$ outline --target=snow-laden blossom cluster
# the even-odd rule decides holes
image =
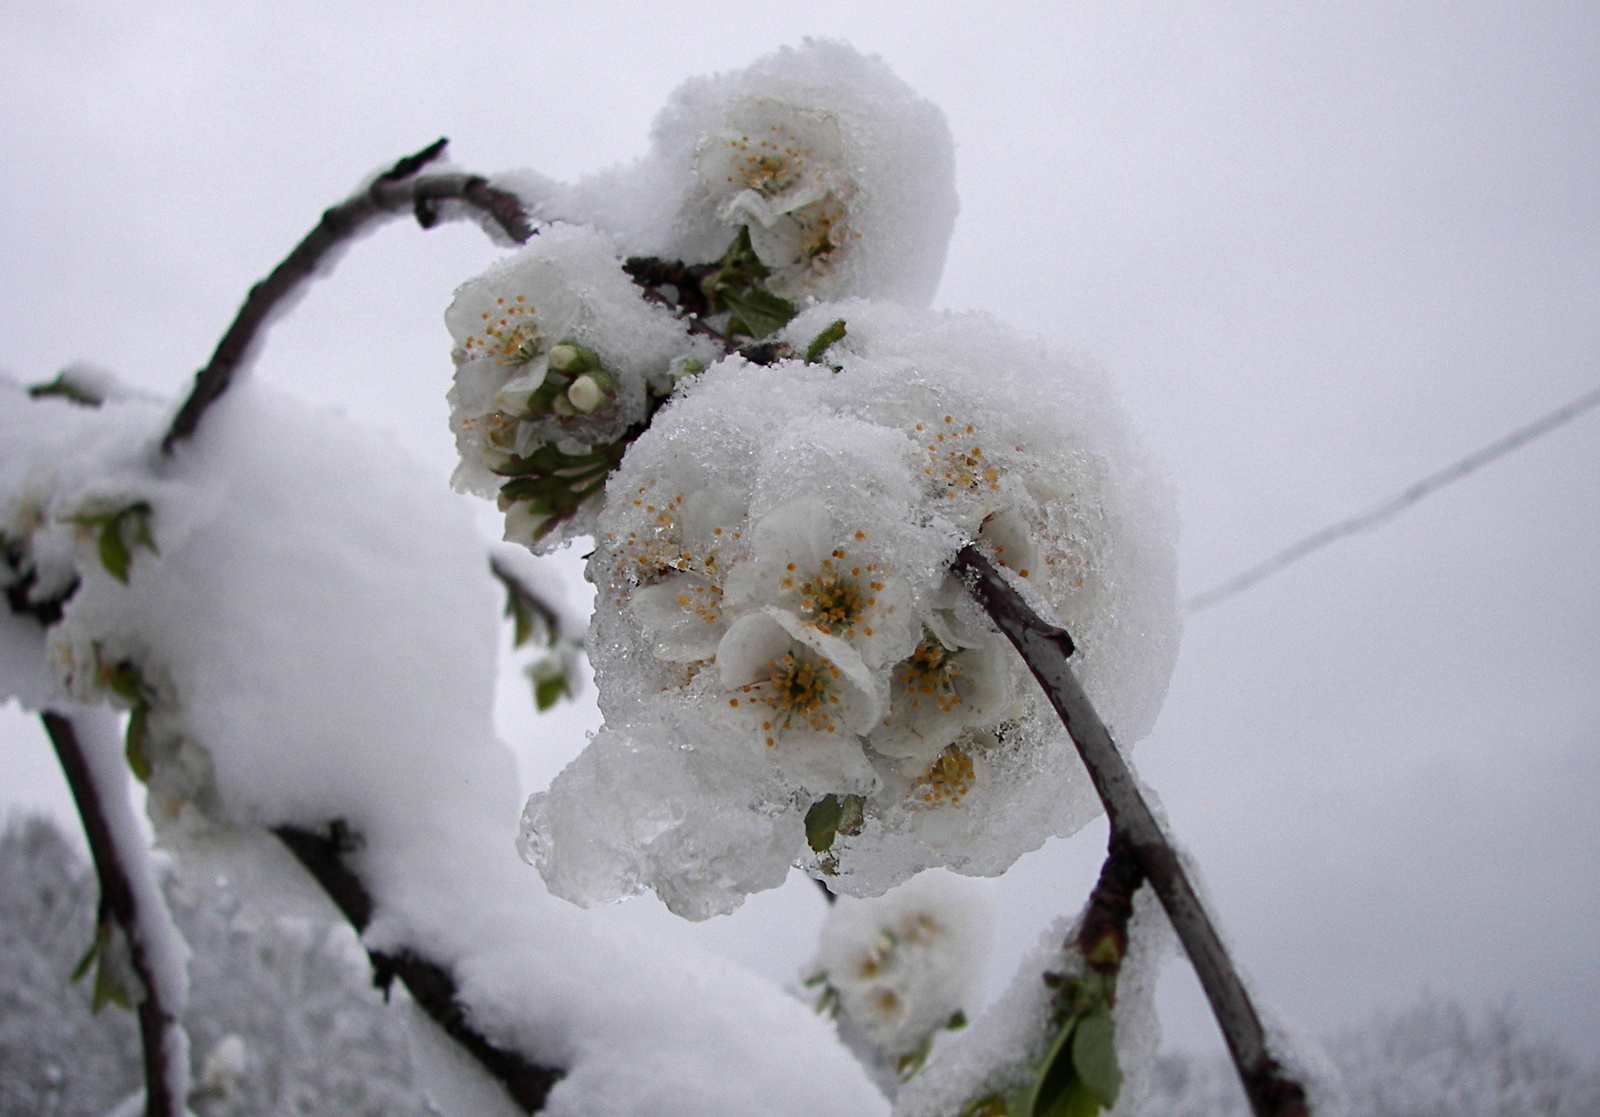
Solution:
[[[724,258],[732,244],[745,235],[758,261],[772,272],[770,288],[776,295],[799,301],[858,295],[926,305],[937,285],[956,211],[952,141],[941,112],[895,76],[883,62],[835,41],[814,40],[763,57],[745,70],[690,80],[674,93],[654,124],[651,151],[641,161],[564,186],[529,172],[507,177],[542,217],[591,224],[613,234],[627,253],[705,264]]]
[[[817,956],[807,972],[804,986],[815,993],[817,1010],[833,1016],[843,1039],[891,1091],[920,1068],[941,1032],[963,1028],[977,976],[983,970],[990,916],[981,884],[946,875],[927,874],[874,899],[841,898],[832,907],[820,935]]]
[[[815,307],[784,334],[794,347],[838,317],[850,324],[820,364],[792,360],[762,367],[733,356],[687,383],[634,444],[608,486],[589,574],[599,590],[590,641],[606,729],[525,813],[522,846],[555,893],[588,905],[652,887],[678,913],[697,918],[734,908],[749,891],[778,884],[794,862],[850,895],[874,895],[932,865],[980,875],[997,873],[1052,834],[1072,833],[1099,809],[1066,735],[1014,655],[947,568],[960,545],[976,540],[1042,608],[1067,620],[1081,647],[1084,684],[1127,740],[1147,732],[1161,697],[1177,638],[1170,522],[1163,485],[1145,472],[1097,372],[1070,364],[985,316],[935,314],[861,302]]]
[[[449,395],[451,422],[461,460],[453,481],[458,489],[497,499],[505,515],[507,541],[553,545],[571,534],[592,531],[594,501],[634,429],[647,422],[653,403],[670,392],[675,364],[710,355],[705,342],[693,344],[681,322],[658,306],[651,306],[623,272],[610,239],[588,228],[554,225],[525,248],[459,289],[444,318],[454,341],[455,380]]]

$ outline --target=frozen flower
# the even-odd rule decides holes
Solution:
[[[877,779],[857,737],[871,728],[882,710],[873,676],[852,646],[782,609],[770,606],[744,615],[731,625],[717,648],[717,668],[726,694],[727,717],[740,724],[746,737],[767,747],[788,780],[815,795],[870,791]]]
[[[865,527],[838,527],[823,501],[810,496],[789,502],[767,514],[754,526],[750,557],[730,573],[725,593],[730,608],[775,606],[798,618],[807,627],[852,646],[867,666],[877,669],[897,658],[911,644],[912,616],[910,587],[877,554],[877,546]]]
[[[611,241],[594,231],[555,225],[533,240],[526,248],[460,287],[444,318],[454,340],[455,379],[450,393],[451,421],[461,459],[454,479],[457,488],[497,499],[507,516],[506,539],[532,546],[590,526],[594,499],[656,402],[672,390],[672,365],[698,350],[679,323],[663,309],[649,305],[622,270]]]
[[[964,646],[929,629],[913,654],[896,666],[891,677],[889,709],[868,740],[874,750],[884,756],[908,761],[915,765],[927,765],[969,728],[988,725],[1014,713],[1008,649],[998,642]]]
[[[722,605],[724,581],[733,557],[742,553],[747,495],[736,487],[717,484],[687,484],[671,490],[660,485],[641,485],[617,499],[602,518],[602,537],[606,553],[602,586],[608,598],[622,604],[643,630],[657,659],[688,664],[711,659],[727,626]]]
[[[981,884],[943,875],[925,877],[873,899],[840,898],[824,924],[808,984],[822,990],[818,1008],[835,1014],[843,1035],[871,1065],[875,1061],[903,1080],[918,1069],[938,1031],[964,1023],[963,1008],[984,961],[987,945],[989,913]]]
[[[937,288],[956,211],[953,144],[942,113],[893,74],[884,62],[836,41],[810,40],[768,55],[743,70],[688,81],[675,92],[653,125],[651,150],[644,159],[565,186],[530,171],[496,177],[545,217],[591,224],[615,237],[627,253],[699,265],[721,260],[744,233],[756,259],[770,271],[770,292],[793,300],[863,296],[926,304]]]
[[[771,284],[779,292],[805,287],[810,278],[828,272],[854,235],[849,220],[849,203],[858,190],[844,160],[844,145],[838,116],[770,98],[744,98],[729,106],[723,128],[704,138],[694,160],[700,186],[721,223],[747,230],[753,251],[762,265],[776,273]]]

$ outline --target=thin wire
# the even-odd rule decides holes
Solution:
[[[1211,589],[1191,597],[1186,604],[1186,612],[1191,615],[1211,607],[1240,593],[1272,575],[1341,539],[1380,526],[1423,498],[1561,426],[1600,404],[1600,388],[1594,388],[1556,410],[1411,485],[1398,495],[1368,511],[1321,529],[1255,566]]]

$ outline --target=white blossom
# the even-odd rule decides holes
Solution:
[[[961,1027],[968,1002],[986,959],[990,914],[983,886],[947,875],[930,874],[871,899],[839,898],[820,932],[817,956],[810,968],[806,985],[819,991],[818,1007],[835,1015],[843,1036],[869,1064],[888,1072],[891,1080],[908,1078],[919,1068],[938,1032],[951,1026]]]
[[[630,430],[647,419],[652,399],[671,392],[673,362],[704,350],[666,310],[649,305],[623,271],[613,243],[593,230],[555,225],[534,238],[527,247],[460,287],[444,318],[454,341],[455,380],[450,392],[451,422],[461,459],[454,480],[458,489],[498,499],[506,518],[506,540],[545,548],[592,525],[594,504]]]
[[[615,237],[626,252],[700,264],[720,259],[741,230],[748,230],[756,254],[774,273],[769,282],[776,293],[797,300],[864,296],[926,305],[937,288],[957,208],[952,138],[941,112],[894,75],[883,61],[837,41],[812,40],[765,56],[743,70],[693,79],[676,90],[654,122],[650,153],[642,160],[565,185],[528,171],[501,177],[542,217],[591,224]]]

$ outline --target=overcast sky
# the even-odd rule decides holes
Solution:
[[[954,4],[950,3],[309,3],[3,5],[0,17],[0,369],[31,382],[85,357],[160,393],[180,392],[252,283],[367,171],[446,134],[457,162],[481,172],[529,165],[564,179],[641,154],[653,113],[679,81],[820,34],[875,52],[946,112],[955,137],[962,208],[937,305],[985,308],[1101,360],[1181,493],[1183,590],[1190,596],[1600,383],[1600,13],[1593,3]],[[1325,1031],[1432,991],[1479,1005],[1512,996],[1533,1029],[1600,1056],[1600,413],[1592,413],[1365,536],[1347,541],[1191,621],[1165,713],[1137,759],[1202,868],[1220,917],[1267,999],[1308,1031]],[[439,317],[453,287],[498,255],[475,229],[392,226],[361,244],[273,335],[256,374],[390,428],[447,476],[452,454],[443,399],[450,346]],[[732,918],[689,928],[646,899],[601,914],[711,943],[783,979],[806,960],[821,903],[795,879]],[[998,982],[1050,918],[1081,903],[1100,859],[1103,826],[1029,856],[999,884]],[[63,809],[64,795],[43,735],[14,709],[0,715],[0,784],[5,802]],[[535,724],[508,690],[503,723],[531,782],[545,781],[581,747],[593,704]],[[1172,967],[1162,997],[1169,1039],[1190,1048],[1217,1044],[1185,969]]]

